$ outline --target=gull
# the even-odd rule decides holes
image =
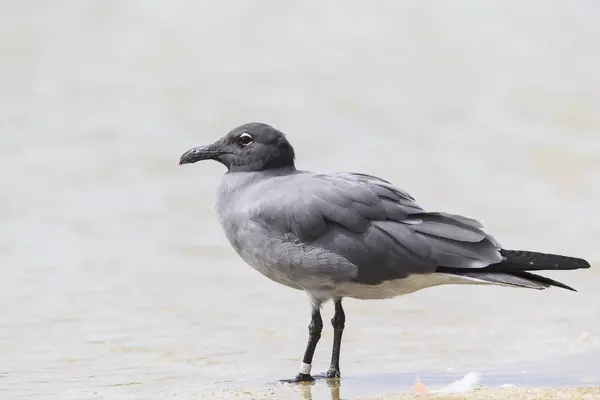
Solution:
[[[299,372],[290,382],[313,381],[311,373],[313,356],[323,328],[320,310],[325,301],[333,301],[335,311],[331,321],[334,333],[331,363],[325,377],[340,378],[339,358],[345,317],[342,301],[345,297],[359,299],[388,299],[438,285],[455,284],[499,285],[542,290],[552,286],[575,290],[560,282],[529,272],[543,270],[571,270],[591,267],[584,259],[537,252],[505,249],[473,218],[442,212],[430,212],[421,208],[410,194],[385,180],[365,173],[320,173],[295,169],[295,150],[282,132],[267,124],[252,122],[237,127],[212,144],[193,148],[181,155],[180,164],[189,164],[204,160],[215,160],[227,168],[218,190],[216,210],[227,239],[238,254],[246,263],[271,280],[291,288],[304,291],[310,300],[311,318],[308,341]]]

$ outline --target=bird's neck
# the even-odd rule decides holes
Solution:
[[[262,181],[281,176],[286,175],[294,174],[298,172],[293,166],[288,166],[288,167],[249,172],[237,171],[229,171],[223,176],[219,190],[219,196],[223,198],[228,198],[235,197],[235,194],[243,191],[249,187],[253,186]]]
[[[277,174],[280,170],[288,173],[295,170],[295,165],[293,160],[284,160],[277,158],[273,158],[266,161],[264,160],[257,160],[253,162],[244,161],[244,164],[234,164],[228,165],[228,173],[249,172],[260,172]]]
[[[251,164],[237,165],[230,165],[226,174],[243,173],[258,174],[262,176],[275,176],[292,173],[296,170],[294,163],[287,163],[283,164],[267,164],[259,166]]]

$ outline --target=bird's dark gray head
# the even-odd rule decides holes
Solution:
[[[241,125],[231,131],[222,138],[207,146],[194,147],[181,156],[180,164],[186,164],[208,159],[215,160],[226,166],[229,172],[251,172],[272,169],[289,168],[294,169],[294,161],[295,155],[294,150],[282,132],[266,124],[253,122]]]

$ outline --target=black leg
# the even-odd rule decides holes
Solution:
[[[335,312],[331,321],[334,331],[333,348],[330,368],[326,374],[328,378],[340,378],[340,371],[339,362],[341,345],[342,335],[345,324],[345,314],[342,305],[342,298],[334,299]]]
[[[309,326],[309,340],[304,354],[303,361],[300,372],[298,374],[295,379],[285,382],[311,382],[315,380],[310,374],[314,353],[322,332],[323,324],[320,312],[320,306],[313,308],[311,322]]]

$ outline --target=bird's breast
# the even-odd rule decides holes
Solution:
[[[227,238],[231,245],[237,253],[246,263],[266,277],[280,284],[297,289],[302,289],[296,282],[289,265],[282,264],[276,257],[270,256],[274,253],[269,249],[274,249],[278,247],[278,243],[267,234],[262,227],[243,216],[229,211],[220,214],[220,221]]]

